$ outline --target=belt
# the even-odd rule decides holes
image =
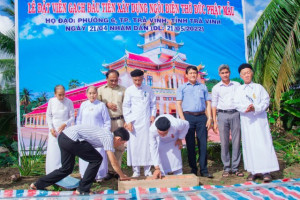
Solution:
[[[192,115],[196,116],[200,115],[204,115],[205,113],[205,111],[199,112],[194,112],[184,111],[183,113]]]
[[[238,111],[236,109],[224,110],[218,109],[217,112],[220,113],[218,112],[223,113],[234,113]]]
[[[112,117],[111,120],[115,120],[122,119],[124,118],[122,114],[121,116],[116,117]]]

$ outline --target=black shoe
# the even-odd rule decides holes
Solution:
[[[208,173],[201,174],[201,177],[212,178],[214,178],[212,177],[214,176],[209,173]]]
[[[104,180],[107,181],[113,178],[114,178],[114,174],[113,173],[109,173],[105,176],[107,177],[104,177]]]
[[[197,177],[197,169],[195,170],[196,169],[192,169],[191,172],[192,173],[196,175]]]
[[[121,177],[117,174],[112,175],[115,177],[113,178],[119,179]]]

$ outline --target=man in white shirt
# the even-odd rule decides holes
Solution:
[[[61,155],[62,167],[41,178],[36,182],[30,185],[31,189],[40,189],[42,190],[51,185],[59,181],[67,176],[72,173],[74,167],[75,161],[75,156],[77,156],[90,163],[89,164],[85,172],[83,177],[80,182],[76,193],[83,194],[90,194],[90,189],[97,173],[102,161],[102,157],[99,152],[95,148],[99,147],[104,148],[111,163],[114,169],[119,175],[121,180],[125,180],[129,178],[125,175],[122,171],[115,157],[114,153],[114,148],[123,144],[129,140],[129,134],[127,130],[123,128],[120,128],[114,131],[114,136],[106,129],[94,126],[80,125],[76,125],[68,128],[63,131],[58,137],[58,143],[61,150]]]
[[[182,141],[185,137],[189,128],[189,122],[181,119],[178,119],[169,114],[165,114],[158,117],[155,121],[150,128],[150,147],[151,157],[154,163],[155,169],[153,176],[155,178],[161,178],[162,175],[172,174],[177,175],[182,174],[182,159],[181,157]]]
[[[123,104],[123,112],[124,118],[126,123],[125,126],[130,132],[130,138],[127,144],[127,165],[133,167],[133,177],[140,177],[140,167],[143,166],[144,168],[144,176],[151,176],[152,174],[150,170],[153,163],[151,159],[149,147],[149,132],[150,124],[154,121],[156,114],[156,98],[150,86],[142,84],[144,77],[144,72],[138,69],[136,69],[130,73],[134,84],[126,89]]]
[[[228,65],[223,64],[218,67],[219,74],[221,81],[214,86],[212,90],[212,109],[214,124],[213,128],[215,133],[219,132],[220,136],[221,146],[221,158],[224,166],[223,168],[224,170],[222,176],[227,178],[231,172],[232,173],[243,178],[244,174],[238,170],[239,165],[241,157],[240,146],[241,139],[240,124],[240,118],[239,113],[236,109],[233,101],[236,89],[241,85],[237,82],[230,80],[230,70]],[[232,143],[232,161],[230,162],[229,142],[230,138],[230,133],[231,131]]]

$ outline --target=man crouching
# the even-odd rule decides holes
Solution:
[[[42,177],[36,182],[30,185],[31,189],[37,189],[42,190],[51,185],[61,180],[73,172],[75,161],[75,155],[89,163],[84,175],[79,184],[77,191],[78,194],[90,194],[90,189],[97,173],[102,161],[102,156],[94,148],[104,148],[111,163],[113,168],[118,174],[120,176],[120,180],[127,180],[129,179],[122,171],[114,155],[114,147],[117,147],[129,140],[129,132],[124,128],[119,128],[113,132],[114,136],[108,131],[102,128],[84,125],[75,125],[64,130],[58,137],[58,143],[61,150],[61,159],[62,167],[43,177]]]
[[[154,178],[160,178],[165,175],[170,174],[178,175],[182,174],[182,160],[181,155],[182,141],[185,137],[189,129],[189,125],[188,121],[178,119],[169,114],[165,114],[158,117],[155,122],[151,125],[150,130],[150,148],[151,156],[153,160],[155,168],[153,175]]]

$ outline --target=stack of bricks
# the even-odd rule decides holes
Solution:
[[[118,191],[122,191],[132,189],[130,188],[140,187],[145,189],[148,188],[162,188],[183,187],[191,187],[199,185],[199,178],[193,174],[185,174],[181,175],[168,175],[164,177],[161,178],[163,179],[155,179],[151,177],[145,177],[133,178],[129,181],[118,181]]]

